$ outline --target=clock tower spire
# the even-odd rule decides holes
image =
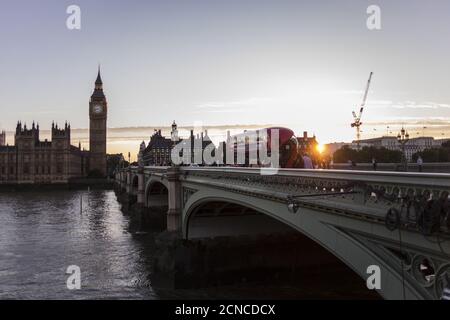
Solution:
[[[89,169],[94,174],[106,176],[106,150],[107,128],[107,102],[103,90],[103,82],[101,76],[100,66],[99,65],[97,78],[95,82],[95,86],[94,91],[90,98],[89,107],[90,124],[89,133],[90,155]]]

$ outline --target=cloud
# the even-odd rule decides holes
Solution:
[[[395,102],[388,100],[376,100],[370,101],[366,104],[372,107],[388,108],[397,109],[425,109],[423,110],[430,109],[450,109],[450,105],[449,104],[430,102],[417,102],[411,101]]]
[[[371,122],[366,120],[365,124],[374,126],[383,125],[418,125],[441,126],[450,126],[450,117],[427,117],[429,118],[423,117],[402,117],[400,118],[387,120],[385,121],[375,121]]]
[[[364,93],[364,91],[360,90],[332,90],[330,91],[326,91],[320,92],[320,94],[333,95],[363,95]],[[369,91],[369,95],[370,94],[373,92]]]
[[[273,102],[275,100],[272,98],[262,98],[252,97],[252,98],[230,101],[221,101],[207,102],[196,106],[196,108],[201,109],[229,109],[238,110],[242,107],[248,108],[249,107],[256,107],[262,104],[265,104],[269,102]],[[212,111],[214,110],[209,110]]]

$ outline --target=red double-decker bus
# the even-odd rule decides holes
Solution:
[[[301,158],[299,151],[298,141],[291,129],[280,127],[271,127],[253,131],[246,131],[243,133],[231,136],[227,145],[227,154],[233,156],[233,161],[227,161],[228,165],[232,162],[234,166],[251,167],[270,166],[267,162],[267,157],[275,156],[276,154],[272,148],[272,139],[278,135],[278,165],[282,168],[294,168],[299,166]]]

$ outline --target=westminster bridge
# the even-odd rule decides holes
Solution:
[[[449,206],[450,174],[285,169],[269,172],[255,168],[211,167],[130,167],[116,173],[116,183],[121,190],[136,199],[138,205],[147,208],[164,208],[167,230],[180,234],[185,240],[252,234],[264,234],[295,230],[317,243],[342,261],[362,278],[367,280],[373,267],[379,268],[381,285],[378,291],[384,299],[439,299],[446,284],[446,274],[450,276],[450,220]]]

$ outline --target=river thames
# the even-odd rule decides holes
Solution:
[[[186,290],[162,289],[153,288],[149,279],[149,265],[152,255],[152,234],[130,232],[129,227],[129,218],[124,215],[113,191],[71,191],[67,190],[51,191],[46,190],[9,193],[0,193],[0,299],[172,299],[257,298],[346,298],[345,289],[338,286],[323,287],[319,285],[304,290],[286,285],[249,284],[207,289]],[[68,290],[66,283],[69,276],[66,272],[67,267],[77,265],[81,271],[81,290]]]

